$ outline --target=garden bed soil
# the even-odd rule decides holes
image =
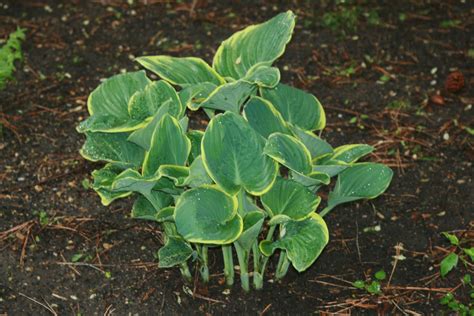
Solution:
[[[0,117],[3,127],[0,146],[0,315],[47,315],[53,311],[60,315],[139,314],[263,314],[292,315],[325,312],[434,314],[446,309],[438,303],[444,292],[459,286],[462,275],[472,268],[461,265],[444,279],[439,276],[439,263],[451,248],[439,233],[450,230],[472,245],[474,228],[473,137],[465,127],[473,127],[473,7],[471,1],[393,1],[381,6],[362,0],[346,7],[357,9],[355,25],[337,25],[332,29],[322,24],[324,13],[347,10],[334,5],[309,1],[195,1],[127,1],[80,1],[0,0],[0,38],[5,38],[19,26],[25,28],[24,61],[20,63],[13,82],[0,92]],[[77,123],[87,116],[87,95],[105,78],[120,72],[138,69],[133,57],[150,54],[168,54],[178,56],[201,56],[209,62],[220,42],[244,26],[265,20],[286,9],[291,9],[299,16],[294,36],[284,55],[277,63],[282,71],[282,81],[307,90],[316,95],[326,109],[328,126],[322,135],[332,144],[368,143],[376,146],[376,150],[367,160],[388,163],[395,171],[392,186],[378,199],[339,207],[326,217],[330,232],[330,243],[315,264],[302,275],[291,270],[282,282],[274,282],[269,274],[263,290],[244,294],[238,283],[228,291],[224,285],[220,252],[210,251],[211,283],[184,284],[177,269],[158,269],[155,254],[162,243],[159,227],[153,223],[129,219],[131,200],[120,200],[107,207],[101,205],[97,195],[84,187],[91,171],[101,166],[84,160],[78,152],[85,138],[74,130]],[[391,279],[382,283],[382,295],[372,295],[352,287],[351,281],[369,279],[382,268]],[[456,93],[445,91],[445,80],[456,69],[464,75],[465,87]],[[206,120],[202,113],[195,112],[191,123],[193,128],[205,128]],[[467,287],[461,286],[454,291],[456,297],[465,303],[469,301]],[[403,256],[393,265],[397,251]]]

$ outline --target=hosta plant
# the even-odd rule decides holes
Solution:
[[[356,161],[373,151],[373,147],[362,144],[351,144],[334,148],[319,136],[326,125],[325,111],[316,97],[309,93],[280,82],[280,71],[271,64],[282,55],[294,29],[295,15],[289,10],[264,23],[248,27],[234,34],[219,46],[211,66],[202,59],[193,57],[149,56],[137,58],[137,62],[161,79],[154,82],[142,71],[116,75],[103,82],[90,95],[88,101],[89,118],[79,124],[78,131],[85,134],[86,141],[80,152],[87,160],[105,162],[105,166],[93,172],[93,188],[106,206],[117,199],[131,196],[135,199],[131,212],[131,218],[153,221],[161,225],[166,244],[158,251],[159,267],[179,267],[185,278],[191,279],[190,267],[198,267],[203,280],[209,281],[208,248],[221,248],[227,285],[234,283],[234,260],[238,261],[242,288],[249,291],[251,275],[255,289],[261,289],[268,261],[274,254],[279,257],[274,277],[282,279],[291,264],[300,273],[313,264],[328,243],[329,233],[323,217],[340,204],[362,199],[374,199],[386,190],[392,178],[392,170],[382,164]],[[205,131],[189,129],[187,112],[204,111],[211,118]],[[322,210],[318,212],[321,201],[318,191],[334,178],[336,182]]]

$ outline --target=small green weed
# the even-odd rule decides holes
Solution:
[[[11,33],[7,41],[0,49],[0,91],[4,88],[7,82],[12,79],[13,72],[15,71],[15,61],[23,59],[21,48],[21,43],[25,38],[25,29],[18,28],[15,32]]]
[[[364,289],[370,294],[381,294],[382,292],[381,288],[381,284],[380,282],[386,279],[386,274],[384,270],[380,270],[374,274],[375,279],[370,282],[368,281],[358,280],[352,283],[353,286],[359,289]]]

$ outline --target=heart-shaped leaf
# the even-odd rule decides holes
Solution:
[[[281,83],[272,89],[261,89],[261,93],[264,98],[270,101],[273,105],[281,114],[286,121],[305,130],[320,130],[324,128],[326,124],[326,119],[324,110],[316,97],[302,90]]]
[[[291,136],[280,133],[272,133],[269,137],[264,148],[264,153],[283,165],[292,170],[305,174],[310,173],[312,168],[311,163],[311,155],[302,142]]]
[[[136,59],[142,66],[158,75],[172,84],[184,87],[193,84],[208,82],[218,85],[225,83],[224,79],[202,59],[193,57],[175,57],[160,55],[162,56],[144,56]]]
[[[315,211],[321,200],[321,198],[317,196],[300,183],[289,179],[277,178],[275,183],[269,191],[262,196],[261,201],[271,218],[277,215],[285,215],[295,220],[300,220],[305,218]]]
[[[242,188],[254,195],[260,195],[264,193],[271,187],[277,174],[278,166],[272,159],[263,153],[263,149],[265,142],[262,136],[256,133],[242,117],[231,112],[217,115],[212,119],[207,128],[202,143],[202,156],[204,164],[211,178],[228,193],[234,195]]]
[[[236,240],[242,232],[243,226],[242,218],[237,213],[237,199],[214,187],[201,187],[187,191],[181,195],[177,202],[174,216],[177,229],[180,235],[190,242],[209,244],[227,244]]]
[[[253,66],[263,62],[270,64],[283,54],[286,44],[290,41],[295,23],[295,16],[291,10],[278,15],[271,19],[261,24],[250,26],[236,33],[222,43],[218,49],[214,57],[213,64],[214,69],[224,77],[231,77],[236,79],[243,78]]]
[[[322,217],[314,213],[308,218],[301,221],[289,221],[283,225],[284,236],[274,242],[268,241],[262,241],[260,244],[260,251],[266,256],[270,256],[277,248],[285,250],[288,258],[291,262],[295,269],[300,273],[310,267],[319,256],[329,241],[329,235],[327,227]]]
[[[391,181],[394,172],[388,167],[382,164],[372,163],[360,163],[348,168],[339,174],[336,185],[333,191],[329,194],[328,205],[322,214],[327,214],[331,209],[340,204],[361,199],[372,199],[383,193],[388,187]]]

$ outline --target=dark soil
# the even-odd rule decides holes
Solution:
[[[469,292],[459,279],[474,266],[461,264],[444,279],[439,276],[439,263],[452,249],[440,233],[449,230],[472,246],[474,239],[473,137],[466,128],[474,126],[473,65],[473,1],[386,1],[386,5],[356,0],[354,5],[339,6],[311,1],[198,1],[194,9],[190,1],[132,1],[106,0],[86,1],[0,0],[0,38],[6,38],[18,25],[27,29],[27,38],[23,46],[25,57],[15,74],[16,80],[0,92],[0,118],[3,128],[0,147],[0,315],[44,315],[54,311],[60,315],[203,314],[309,314],[322,311],[371,314],[408,313],[437,314],[447,310],[438,301],[450,289],[460,301],[469,304]],[[263,291],[243,293],[237,283],[229,292],[222,284],[220,253],[211,253],[212,280],[209,285],[184,285],[178,271],[158,269],[154,255],[162,243],[157,225],[128,219],[131,201],[123,200],[104,208],[95,193],[81,184],[98,165],[83,160],[78,153],[84,138],[74,130],[77,123],[87,116],[86,103],[88,94],[103,79],[124,70],[138,69],[133,57],[149,54],[198,55],[209,61],[221,41],[246,25],[263,21],[286,9],[293,9],[298,17],[294,38],[278,64],[282,70],[282,80],[315,93],[326,109],[329,124],[323,135],[334,145],[363,142],[375,145],[377,150],[368,160],[385,162],[394,168],[396,174],[388,191],[376,200],[339,207],[327,217],[331,238],[329,245],[313,267],[301,274],[291,271],[282,283],[273,283],[269,274]],[[350,281],[370,279],[380,268],[392,275],[390,283],[382,281],[383,295],[372,295],[352,287]],[[323,14],[340,12],[355,7],[360,12],[354,25],[322,26]],[[455,93],[445,90],[446,77],[456,69],[464,75],[465,86]],[[393,264],[397,244],[403,244],[401,253],[406,259]],[[193,125],[203,127],[198,114]],[[74,265],[70,264],[79,254],[84,255]]]

